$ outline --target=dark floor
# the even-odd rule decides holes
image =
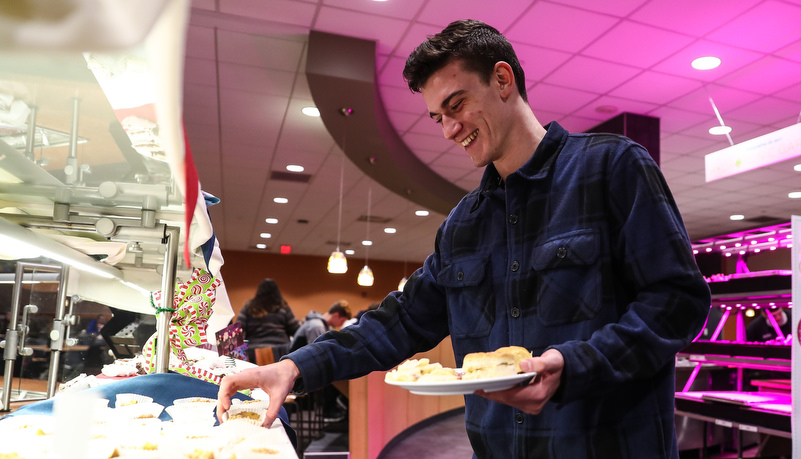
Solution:
[[[472,451],[465,430],[463,409],[437,415],[435,421],[423,421],[421,428],[412,427],[389,443],[377,459],[408,459],[413,458],[424,459],[468,459],[472,457]],[[312,441],[306,449],[307,452],[342,452],[349,451],[348,436],[348,421],[344,421],[327,425],[323,430],[322,436]],[[731,449],[719,446],[709,448],[705,455],[698,449],[681,451],[680,458],[685,459],[705,458],[710,459],[747,458],[776,458],[789,457],[770,451],[758,451],[757,445],[749,445],[743,449],[741,456]],[[781,439],[773,437],[776,441],[784,443],[778,449],[783,452],[787,447],[789,439]]]

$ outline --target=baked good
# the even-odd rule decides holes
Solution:
[[[522,372],[519,365],[521,361],[527,359],[532,358],[531,352],[524,348],[519,346],[508,346],[497,349],[495,352],[502,353],[507,353],[512,355],[514,359],[515,363],[516,372],[518,373]]]
[[[417,380],[419,382],[427,382],[450,381],[454,381],[459,379],[459,375],[454,368],[440,367],[427,372],[420,375]]]
[[[464,357],[462,379],[465,380],[511,376],[517,374],[518,372],[515,366],[515,358],[511,353],[489,352],[477,352],[468,354]]]

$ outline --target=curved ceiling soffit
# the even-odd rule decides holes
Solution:
[[[434,172],[427,166],[408,148],[394,129],[387,115],[375,82],[375,42],[312,30],[309,39],[306,73],[312,96],[325,126],[347,157],[367,175],[393,192],[425,208],[447,215],[467,192]],[[353,111],[347,118],[341,114],[341,108],[349,108]]]

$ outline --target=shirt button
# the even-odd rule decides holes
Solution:
[[[513,307],[511,310],[511,314],[513,318],[518,318],[520,315],[520,309],[517,307]]]
[[[517,223],[518,221],[518,216],[514,214],[511,214],[508,219],[509,223],[513,225]]]
[[[516,412],[515,419],[516,423],[521,424],[524,422],[524,416],[522,413],[518,412],[517,414]]]
[[[461,271],[460,270],[457,274],[457,279],[458,281],[462,281],[464,277],[464,273]]]
[[[513,272],[517,272],[519,268],[519,264],[517,261],[513,261],[510,267],[510,268]]]
[[[556,255],[558,258],[563,259],[566,257],[567,253],[567,249],[564,247],[559,247],[557,250]]]

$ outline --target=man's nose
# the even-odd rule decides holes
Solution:
[[[461,124],[454,119],[446,116],[443,116],[441,120],[442,127],[445,138],[451,140],[455,140],[455,136],[461,129]]]

